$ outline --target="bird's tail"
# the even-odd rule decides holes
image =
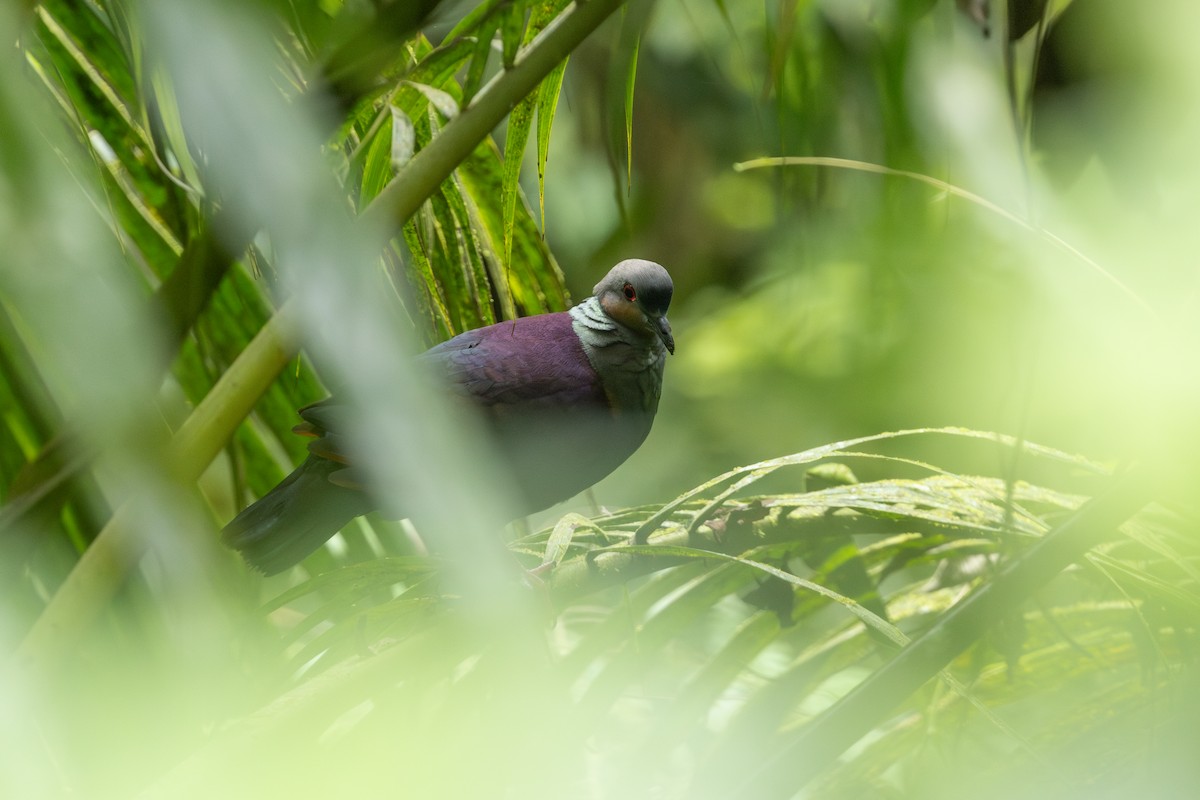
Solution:
[[[241,552],[250,565],[268,575],[282,571],[294,565],[316,550],[352,519],[371,510],[366,494],[330,483],[329,476],[344,466],[311,454],[300,466],[272,490],[238,514],[222,531],[222,540],[229,546]]]

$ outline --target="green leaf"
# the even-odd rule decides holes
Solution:
[[[811,467],[807,472],[808,475],[830,483],[844,484],[849,485],[858,483],[858,479],[847,464],[836,462],[828,462]]]
[[[505,69],[510,69],[514,66],[517,54],[524,38],[526,15],[526,10],[522,3],[514,2],[501,12],[499,28],[502,42],[502,62]]]
[[[568,553],[575,534],[580,527],[595,528],[591,520],[576,513],[567,513],[555,525],[547,541],[542,563],[546,565],[559,564]]]
[[[427,84],[410,81],[404,82],[419,91],[444,118],[449,119],[456,117],[459,112],[459,103],[452,95],[443,90]]]
[[[640,48],[641,39],[639,36],[633,46],[632,51],[626,73],[624,110],[627,181],[627,192],[632,190],[632,149],[633,127],[633,109],[634,91],[636,83],[637,65]]]
[[[495,23],[495,11],[503,4],[514,2],[514,0],[485,0],[471,9],[455,26],[445,38],[451,41],[474,34],[488,26],[489,22]],[[496,25],[491,23],[491,29],[495,30]]]
[[[477,234],[480,226],[473,217],[466,199],[462,182],[455,176],[442,184],[442,194],[455,220],[460,266],[463,275],[467,277],[470,288],[470,298],[475,306],[472,310],[482,324],[491,324],[497,321],[494,313],[493,298],[503,298],[507,293],[507,287],[496,285],[490,278],[485,265],[485,258]]]
[[[512,248],[514,221],[518,196],[520,192],[519,178],[525,150],[532,124],[536,99],[530,95],[513,109],[509,117],[505,142],[503,185],[501,200],[503,219],[503,264],[510,269],[512,262]]]
[[[545,207],[545,172],[549,149],[551,130],[559,98],[568,60],[564,60],[540,85],[537,107],[537,163],[539,208],[541,215],[542,236],[545,237],[546,226]]]
[[[391,134],[391,165],[395,170],[406,164],[412,157],[416,146],[416,136],[415,129],[411,121],[405,113],[395,105],[390,105],[392,129]]]
[[[467,107],[479,88],[493,49],[493,41],[497,27],[498,21],[491,25],[480,28],[476,35],[477,39],[472,52],[471,61],[462,86],[463,107]]]

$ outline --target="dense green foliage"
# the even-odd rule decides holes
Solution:
[[[1198,781],[1193,721],[1199,713],[1200,541],[1196,519],[1200,166],[1200,62],[1191,41],[1200,13],[1184,0],[1131,5],[1111,0],[770,0],[388,2],[51,0],[0,8],[0,151],[0,701],[0,794],[6,797],[961,797],[1190,797]],[[589,496],[507,527],[505,481],[466,419],[455,418],[409,367],[411,352],[473,326],[569,306],[613,261],[634,255],[661,261],[677,280],[671,316],[678,339],[656,428],[642,450]],[[410,519],[363,518],[290,573],[263,580],[217,542],[221,522],[280,480],[304,452],[294,411],[334,387],[362,409],[358,443],[377,486]]]

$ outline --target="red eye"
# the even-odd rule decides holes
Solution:
[[[632,301],[636,300],[636,293],[634,287],[629,283],[625,283],[623,287],[623,293],[627,300]]]

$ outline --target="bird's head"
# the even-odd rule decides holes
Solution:
[[[674,354],[674,340],[666,314],[672,298],[673,284],[668,272],[658,263],[639,259],[631,259],[619,262],[594,288],[594,294],[603,310],[610,318],[636,333],[660,339],[670,353]]]

